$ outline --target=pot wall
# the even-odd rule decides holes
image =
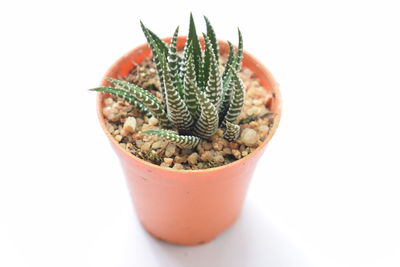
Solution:
[[[260,147],[252,153],[244,158],[233,163],[221,167],[198,171],[182,171],[162,168],[144,161],[123,150],[106,129],[102,111],[104,94],[98,94],[98,113],[100,121],[115,151],[119,158],[126,177],[132,200],[138,216],[145,229],[158,238],[173,243],[185,245],[194,245],[210,241],[234,223],[241,211],[249,183],[257,163],[264,150],[267,143],[274,133],[278,124],[280,116],[280,97],[278,86],[270,74],[263,66],[247,53],[244,52],[243,65],[253,70],[266,90],[273,93],[274,97],[271,102],[267,104],[270,109],[278,115],[268,137]],[[102,86],[108,84],[105,78],[127,75],[134,66],[133,62],[139,63],[144,59],[150,56],[151,52],[145,44],[128,53],[115,63],[106,74],[102,82]],[[219,42],[221,54],[226,54],[229,48],[225,42]],[[178,47],[182,47],[186,37],[178,37]]]

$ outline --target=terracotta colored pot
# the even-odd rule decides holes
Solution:
[[[267,105],[277,116],[268,137],[255,151],[244,158],[224,166],[205,170],[186,171],[182,170],[166,169],[139,159],[120,147],[117,142],[107,130],[102,112],[104,95],[99,93],[97,98],[98,116],[102,126],[120,160],[125,173],[132,200],[138,216],[144,228],[154,236],[167,242],[184,245],[195,245],[210,241],[233,224],[240,214],[251,177],[258,161],[265,149],[266,145],[273,135],[279,123],[281,108],[281,103],[278,85],[268,70],[249,54],[244,51],[243,65],[254,72],[266,90],[273,93],[273,98]],[[109,84],[104,78],[120,75],[123,77],[129,73],[134,66],[133,62],[139,63],[151,55],[149,47],[145,44],[134,49],[122,57],[111,67],[102,80],[101,86]],[[229,48],[225,42],[219,42],[221,54],[227,54]],[[178,49],[183,47],[186,37],[179,37],[178,44]]]

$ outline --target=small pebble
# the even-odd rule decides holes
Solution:
[[[168,163],[163,162],[159,165],[161,166],[159,167],[170,168],[170,165],[166,164]]]
[[[218,152],[217,152],[214,154],[213,161],[218,163],[222,163],[224,162],[224,158],[222,154]]]
[[[253,105],[254,105],[258,106],[263,104],[263,103],[262,99],[254,99],[253,101]]]
[[[196,165],[198,161],[199,157],[199,154],[195,152],[191,154],[187,159],[188,163],[191,165]]]
[[[114,100],[110,97],[109,97],[104,100],[104,104],[107,106],[111,106],[114,102]]]
[[[212,146],[215,151],[221,151],[223,148],[223,146],[220,142],[216,141],[218,142],[214,142],[213,141]]]
[[[227,148],[224,148],[222,152],[226,155],[232,154],[232,150],[230,148],[226,147]]]
[[[136,118],[136,126],[138,127],[142,127],[144,123],[144,120],[140,118]]]
[[[103,114],[106,118],[108,121],[115,122],[120,118],[117,114],[115,109],[109,106],[103,108]]]
[[[206,141],[203,141],[202,143],[202,147],[203,147],[205,151],[208,151],[212,149],[212,144]]]
[[[187,162],[187,157],[185,156],[176,156],[174,159],[175,162],[178,163],[183,163]]]
[[[171,158],[164,158],[164,162],[168,167],[172,165],[173,161],[173,159]]]
[[[106,121],[106,126],[109,133],[110,131],[110,133],[114,132],[115,129],[114,129],[113,125]]]
[[[241,158],[241,154],[239,150],[234,149],[233,151],[232,149],[232,154],[236,159],[240,159]]]
[[[149,125],[154,126],[158,125],[158,121],[155,117],[151,117],[148,121]]]
[[[201,144],[200,144],[196,147],[196,151],[200,154],[203,154],[205,151]]]
[[[216,142],[219,138],[220,137],[216,134],[214,135],[209,139],[213,142]]]
[[[259,123],[255,121],[250,122],[249,124],[251,128],[255,128],[259,126]]]
[[[202,161],[211,161],[213,158],[213,153],[210,151],[205,151],[200,157]]]
[[[216,133],[219,137],[222,137],[224,133],[225,132],[221,129],[218,129]]]
[[[133,133],[136,131],[136,127],[137,121],[136,123],[136,118],[132,117],[127,117],[125,121],[123,126],[123,130],[127,133]]]
[[[229,142],[228,146],[230,146],[228,147],[232,149],[236,149],[240,146],[235,142]]]
[[[181,152],[182,154],[187,156],[191,154],[193,151],[192,149],[182,149]]]
[[[262,133],[267,133],[269,131],[269,127],[266,125],[262,125],[259,127],[259,131]]]
[[[179,163],[175,163],[173,167],[173,169],[182,170],[184,169],[183,165]]]
[[[136,142],[136,146],[140,148],[141,148],[141,147],[144,143],[144,141],[142,140],[137,140]]]
[[[176,145],[171,143],[169,143],[166,148],[165,153],[165,155],[166,157],[170,157],[175,153],[176,149]]]
[[[162,148],[166,146],[167,142],[163,141],[164,140],[160,140],[155,142],[152,144],[152,149],[157,149]]]
[[[144,131],[149,130],[157,128],[156,127],[146,123],[144,124],[143,125],[141,131]]]
[[[142,152],[146,152],[150,151],[150,150],[152,143],[150,142],[145,142],[140,148]]]
[[[240,138],[240,139],[244,144],[248,146],[252,146],[256,145],[258,141],[258,137],[257,132],[253,129],[249,128],[245,128],[242,132]]]

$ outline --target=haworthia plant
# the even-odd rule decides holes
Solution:
[[[243,84],[238,75],[241,65],[243,54],[243,42],[240,30],[238,30],[239,43],[237,51],[229,41],[230,52],[222,74],[219,69],[219,48],[214,29],[207,17],[204,17],[206,25],[206,32],[203,36],[205,50],[202,50],[192,14],[190,14],[189,32],[182,56],[177,50],[177,43],[179,26],[175,31],[169,45],[162,40],[141,22],[141,26],[150,47],[158,74],[160,82],[161,100],[145,89],[125,81],[109,78],[108,80],[116,86],[99,87],[91,90],[112,94],[125,100],[147,116],[155,116],[159,121],[162,129],[155,129],[144,131],[144,133],[161,137],[183,148],[195,148],[199,143],[201,139],[207,139],[215,135],[219,127],[225,128],[224,138],[229,141],[234,141],[239,137],[240,129],[238,118],[243,106],[244,98]]]

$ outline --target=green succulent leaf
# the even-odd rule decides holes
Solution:
[[[242,109],[244,101],[244,88],[243,84],[241,80],[237,75],[238,74],[233,74],[232,77],[233,87],[234,85],[233,91],[234,89],[233,94],[231,97],[229,108],[225,117],[224,123],[226,124],[227,121],[236,124]]]
[[[202,62],[202,52],[195,25],[194,20],[192,14],[190,14],[190,22],[189,27],[188,42],[192,44],[193,48],[194,60],[196,73],[196,77],[198,84],[200,88],[203,88],[204,84],[203,78],[202,67],[203,63]]]
[[[224,80],[223,81],[223,96],[222,103],[219,110],[220,120],[222,120],[225,116],[227,111],[228,111],[232,95],[233,90],[232,89],[233,85],[232,80],[233,72],[232,67],[230,67]]]
[[[163,45],[164,42],[160,40],[157,36],[148,29],[145,26],[142,22],[140,22],[142,30],[148,42],[148,43],[153,55],[153,59],[155,63],[158,74],[160,80],[160,84],[163,84],[163,76],[161,62],[162,59],[165,59],[168,52],[168,47]],[[165,100],[165,92],[161,89],[161,93],[163,97],[164,102]]]
[[[222,100],[222,86],[221,76],[219,70],[219,65],[216,59],[212,49],[212,45],[209,39],[205,34],[204,36],[206,48],[206,55],[208,55],[209,59],[209,65],[207,81],[206,87],[205,91],[207,96],[218,110]]]
[[[124,88],[130,92],[134,97],[145,105],[160,122],[160,125],[163,127],[169,128],[170,124],[164,107],[161,103],[156,97],[146,90],[140,87],[128,82],[111,78],[108,78],[107,80],[118,86]]]
[[[213,53],[212,48],[210,45],[207,45],[207,42],[209,42],[209,39],[206,34],[203,33],[203,37],[205,42],[205,47],[203,61],[203,67],[202,65],[203,70],[202,73],[203,73],[202,77],[204,82],[204,86],[208,85],[207,84],[208,79],[210,70],[210,65],[211,57]]]
[[[209,20],[205,15],[204,18],[206,23],[207,31],[207,35],[212,45],[214,54],[217,62],[219,62],[219,49],[217,40],[215,32]]]
[[[146,28],[149,34],[156,44],[157,46],[163,53],[167,54],[168,50],[168,44],[163,41],[153,32],[150,29]],[[144,27],[144,25],[141,26]]]
[[[199,143],[201,139],[195,136],[184,136],[180,135],[176,132],[171,130],[166,130],[162,129],[160,130],[148,130],[143,132],[143,133],[160,137],[169,141],[184,149],[192,149],[196,147]]]
[[[108,93],[118,97],[122,98],[148,117],[149,117],[153,116],[152,112],[144,105],[140,102],[126,90],[112,87],[98,87],[90,90],[95,91],[106,93]]]
[[[196,123],[193,130],[194,134],[202,138],[206,139],[214,135],[218,128],[218,124],[219,120],[218,113],[216,108],[207,97],[204,92],[201,91],[196,88],[196,95],[198,102],[200,106],[201,113],[199,118]]]
[[[179,31],[179,26],[178,26],[175,31],[169,47],[168,55],[167,59],[168,61],[168,65],[170,73],[174,86],[178,91],[181,97],[183,97],[183,83],[180,76],[179,63],[179,56],[178,56],[176,47],[177,43],[177,39]]]
[[[185,45],[183,51],[183,57],[180,62],[180,76],[183,81],[184,79],[185,73],[186,71],[187,61],[190,53],[194,54],[193,53],[193,48],[188,39],[185,43]],[[190,50],[192,51],[189,51]]]
[[[229,41],[227,41],[229,46],[229,53],[227,61],[225,67],[222,77],[224,83],[227,77],[228,73],[232,67],[232,64],[235,59],[235,53],[233,44]]]
[[[234,68],[236,72],[238,72],[240,71],[243,57],[243,40],[242,35],[239,29],[238,30],[238,38],[239,40],[238,49],[234,62]]]
[[[161,64],[163,69],[162,73],[163,73],[164,88],[166,96],[166,100],[168,116],[170,121],[181,131],[188,132],[192,127],[194,123],[191,113],[190,113],[186,104],[183,100],[178,91],[174,86],[169,68],[167,63],[165,60],[161,60]]]
[[[234,124],[228,121],[226,121],[226,129],[223,136],[226,140],[231,141],[231,142],[237,140],[239,136],[240,132],[240,126],[236,124]]]
[[[186,70],[184,78],[184,85],[185,91],[184,89],[186,103],[189,110],[195,120],[199,117],[199,107],[197,101],[196,92],[199,91],[196,80],[195,67],[194,63],[193,54],[188,53],[188,58],[186,61],[186,66],[185,68]],[[191,51],[191,45],[188,50]]]

